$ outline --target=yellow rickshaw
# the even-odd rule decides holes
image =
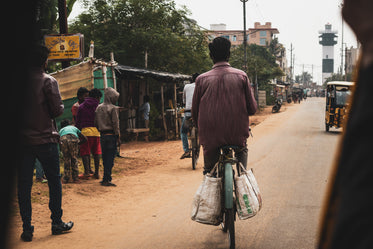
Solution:
[[[344,120],[347,119],[348,111],[347,107],[349,103],[348,101],[351,94],[351,89],[354,84],[353,82],[338,81],[328,82],[326,90],[327,91],[326,98],[325,128],[328,133],[330,127],[341,128],[344,124]]]

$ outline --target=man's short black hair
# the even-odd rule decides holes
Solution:
[[[61,128],[61,129],[69,125],[71,125],[71,123],[69,119],[65,119],[63,120],[62,120],[60,124]]]
[[[147,95],[146,94],[143,98],[144,103],[149,102],[150,101],[150,97]]]
[[[102,96],[102,94],[100,90],[96,88],[94,88],[90,90],[89,93],[89,97],[96,98],[96,99],[100,99]]]
[[[192,82],[191,80],[192,83],[196,81],[196,78],[201,74],[198,73],[194,73],[192,76]]]
[[[77,96],[78,98],[83,96],[85,93],[89,93],[89,90],[88,89],[84,87],[80,87],[77,92]]]
[[[229,60],[230,54],[231,42],[227,39],[223,37],[216,37],[209,45],[210,55],[214,61],[214,62],[227,61]]]
[[[48,58],[49,52],[50,52],[48,48],[46,46],[39,44],[35,44],[32,48],[30,59],[30,65],[34,67],[43,67]]]

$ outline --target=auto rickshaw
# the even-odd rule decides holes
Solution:
[[[344,124],[344,120],[347,119],[348,113],[349,96],[351,95],[351,89],[354,84],[353,82],[337,81],[327,83],[326,105],[325,122],[325,128],[328,133],[330,127],[341,128]]]

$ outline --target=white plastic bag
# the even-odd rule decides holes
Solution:
[[[262,204],[262,200],[258,185],[254,176],[252,170],[246,170],[240,163],[241,171],[241,175],[235,177],[235,183],[236,203],[237,211],[239,219],[243,220],[254,216],[258,213],[261,208]]]
[[[217,164],[210,173],[205,175],[202,182],[197,191],[194,197],[191,214],[191,219],[197,222],[205,224],[214,225],[219,225],[221,221],[221,200],[222,182],[222,178],[211,177],[216,170]]]

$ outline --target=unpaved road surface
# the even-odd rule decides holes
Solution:
[[[191,159],[178,160],[182,152],[180,141],[171,142],[139,143],[122,145],[122,155],[126,157],[116,162],[127,167],[114,176],[113,181],[119,186],[115,188],[101,187],[96,180],[90,180],[79,185],[64,185],[63,192],[64,221],[74,220],[75,226],[70,233],[58,236],[51,236],[47,199],[33,204],[33,223],[35,227],[34,240],[30,243],[20,242],[21,224],[19,216],[15,215],[12,227],[11,244],[15,248],[38,248],[42,249],[63,248],[106,248],[112,249],[134,248],[228,248],[227,239],[219,227],[200,224],[190,220],[191,205],[194,194],[202,180],[202,157],[195,171],[191,170]],[[258,215],[248,220],[236,222],[236,248],[275,249],[291,249],[314,248],[322,203],[330,169],[341,132],[335,131],[327,134],[324,130],[324,99],[312,98],[300,104],[285,106],[286,110],[272,115],[253,129],[254,137],[248,140],[249,153],[248,166],[253,168],[262,193],[263,207]]]

